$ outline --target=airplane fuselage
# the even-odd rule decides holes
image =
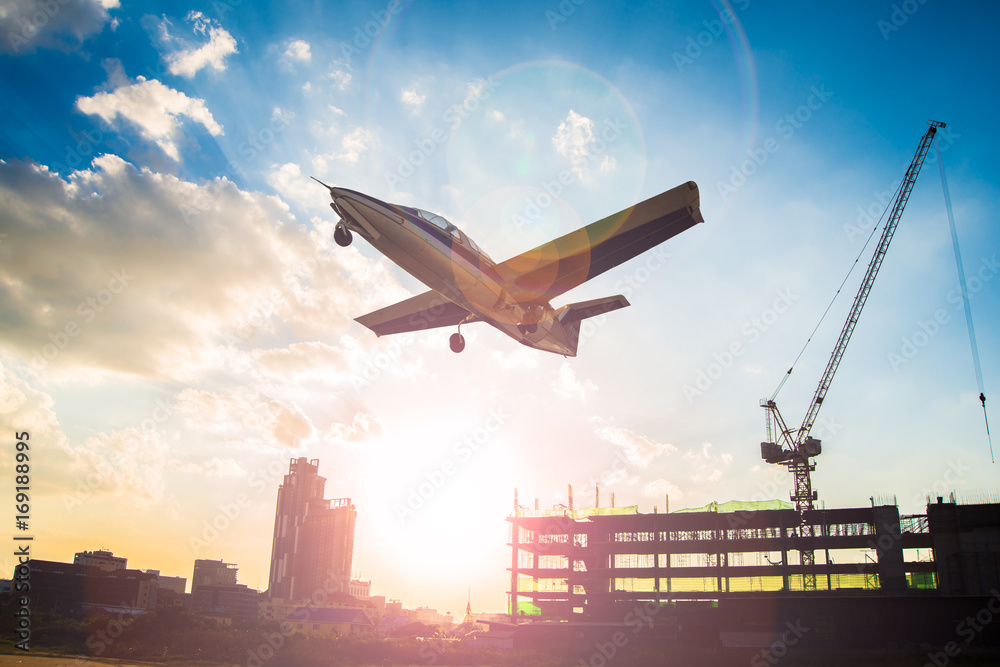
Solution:
[[[378,336],[457,325],[449,341],[452,350],[459,353],[466,345],[460,326],[483,320],[526,346],[567,356],[576,356],[583,321],[631,305],[621,294],[552,307],[550,300],[592,279],[702,221],[697,184],[690,181],[496,264],[475,242],[443,217],[425,210],[387,203],[363,193],[322,184],[331,192],[331,206],[340,218],[333,237],[340,246],[350,245],[353,233],[359,234],[392,261],[431,289],[354,319]]]
[[[452,302],[467,310],[479,320],[487,322],[528,346],[561,354],[574,355],[556,312],[548,302],[522,305],[508,295],[501,279],[494,270],[495,262],[476,248],[475,244],[460,230],[436,215],[437,223],[425,211],[386,203],[359,192],[331,186],[334,208],[342,217],[348,228],[361,236],[383,254],[414,277]]]

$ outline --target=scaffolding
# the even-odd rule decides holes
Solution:
[[[926,520],[900,516],[896,505],[806,511],[804,517],[786,502],[776,500],[756,502],[733,501],[669,513],[640,514],[635,507],[622,508],[529,510],[516,506],[510,518],[511,573],[510,613],[515,617],[565,618],[614,618],[624,607],[647,601],[663,605],[696,600],[716,602],[723,597],[748,593],[812,591],[895,591],[936,587],[933,561],[904,561],[904,550],[931,549],[931,536],[926,529]],[[802,556],[809,551],[815,555],[811,562]]]

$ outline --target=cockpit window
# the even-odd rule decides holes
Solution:
[[[491,261],[493,261],[489,257],[470,237],[466,236],[468,243],[473,250],[482,256]]]
[[[425,210],[419,209],[415,209],[417,215],[457,238],[459,236],[457,228],[445,218],[441,216]]]
[[[460,240],[464,239],[473,250],[488,260],[492,261],[486,253],[470,238],[466,235],[460,233],[457,227],[442,216],[422,209],[410,207],[400,207],[409,213],[429,222],[448,233],[453,237]]]

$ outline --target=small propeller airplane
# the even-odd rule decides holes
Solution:
[[[339,246],[349,246],[356,232],[394,263],[428,286],[431,290],[355,319],[378,336],[458,325],[449,345],[456,354],[466,347],[461,325],[483,320],[526,346],[567,356],[576,356],[581,320],[631,305],[622,294],[552,308],[550,300],[667,240],[703,220],[700,210],[698,186],[690,181],[503,262],[494,262],[475,242],[445,218],[425,210],[387,203],[363,193],[328,185],[312,177],[331,192],[331,207],[339,217],[333,236]]]

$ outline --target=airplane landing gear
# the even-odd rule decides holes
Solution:
[[[465,347],[465,340],[463,336],[459,333],[454,333],[450,338],[449,342],[450,348],[453,352],[458,353],[462,352]]]
[[[339,225],[335,228],[334,235],[334,239],[337,244],[342,247],[346,247],[350,245],[352,241],[352,235],[349,229],[343,225]]]

